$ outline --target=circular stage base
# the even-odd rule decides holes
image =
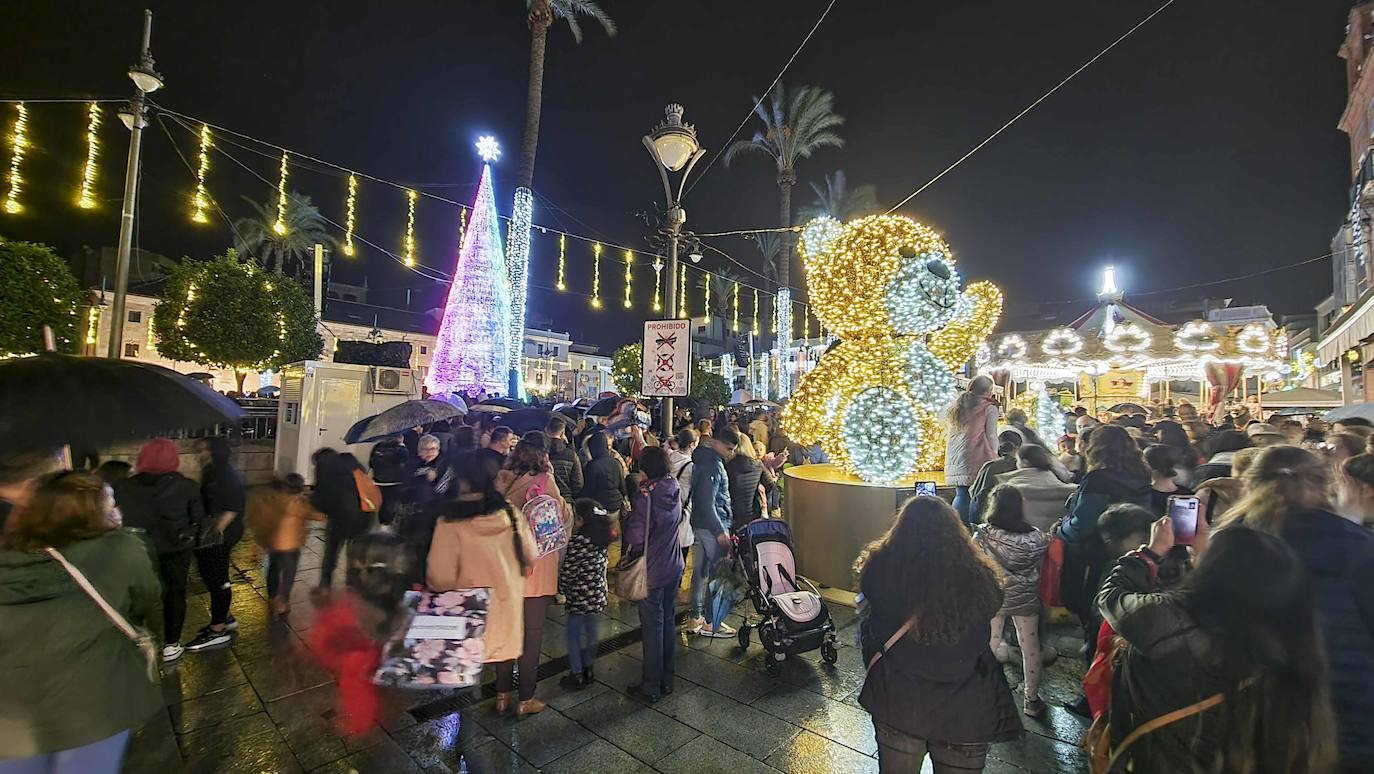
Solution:
[[[863,547],[885,534],[899,506],[915,494],[915,482],[935,482],[941,496],[947,496],[943,471],[920,472],[912,478],[893,485],[872,484],[850,475],[832,464],[788,467],[784,470],[785,486],[784,519],[788,522],[794,537],[795,554],[799,572],[818,584],[857,591],[859,586],[851,568]]]

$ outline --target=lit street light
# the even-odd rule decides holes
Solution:
[[[683,106],[670,103],[665,109],[666,119],[642,139],[644,144],[654,159],[663,184],[667,205],[667,236],[669,245],[667,287],[667,319],[679,316],[677,283],[679,270],[678,251],[686,216],[681,204],[685,184],[694,166],[705,153],[697,141],[694,126],[682,123]],[[664,398],[663,404],[664,439],[673,432],[674,402],[673,398]],[[669,172],[681,174],[675,194],[669,179]],[[693,262],[700,261],[699,253],[692,256]]]

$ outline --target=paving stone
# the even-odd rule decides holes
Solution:
[[[656,764],[656,770],[665,774],[776,774],[777,770],[741,752],[721,745],[709,736],[699,736]]]
[[[790,658],[783,664],[782,680],[788,684],[807,689],[834,699],[840,700],[859,692],[863,686],[864,676],[863,672],[858,673],[803,659]]]
[[[180,770],[183,764],[180,750],[167,711],[159,711],[131,735],[121,770],[127,774],[138,774],[142,772],[170,772]]]
[[[762,761],[802,732],[801,728],[703,687],[694,687],[684,692],[678,692],[655,705],[655,709],[733,748]]]
[[[537,766],[541,766],[593,741],[596,737],[581,725],[553,708],[547,708],[537,715],[517,720],[513,714],[496,715],[493,702],[487,701],[475,708],[472,716],[494,737],[511,748],[522,758]],[[574,706],[573,711],[592,703],[596,699]]]
[[[199,697],[229,687],[247,684],[248,680],[231,648],[221,648],[197,653],[187,653],[164,673],[162,686],[164,697],[169,704]]]
[[[851,748],[816,734],[806,731],[768,758],[764,763],[791,774],[832,774],[839,771],[848,774],[879,774],[878,761]]]
[[[410,755],[421,769],[459,770],[463,752],[494,740],[491,734],[484,729],[467,713],[457,712],[414,726],[396,733],[393,737],[397,744]]]
[[[262,772],[298,772],[303,770],[285,740],[276,730],[265,712],[231,724],[223,724],[187,734],[178,738],[186,762],[183,771],[209,774],[223,772],[258,774]]]
[[[675,659],[676,673],[690,681],[710,688],[743,703],[750,703],[776,687],[774,679],[757,672],[693,650],[679,651]]]
[[[538,774],[539,770],[499,740],[492,740],[464,752],[464,768],[451,770],[456,774],[461,771],[467,774]]]
[[[264,701],[271,701],[331,682],[331,677],[322,667],[318,665],[303,646],[291,647],[284,644],[281,649],[263,658],[241,662],[250,682]]]
[[[558,682],[568,673],[564,673],[540,681],[537,691],[537,696],[543,700],[550,706],[560,711],[565,712],[571,707],[601,695],[610,689],[605,683],[594,681],[584,688],[575,690],[562,687]]]
[[[262,712],[263,706],[257,694],[249,684],[241,684],[221,689],[197,698],[170,705],[168,709],[173,729],[178,733],[184,733]]]
[[[698,731],[623,695],[613,692],[607,693],[571,708],[567,714],[592,732],[646,763],[652,764],[698,736]]]
[[[302,650],[306,647],[300,637],[283,622],[272,622],[263,633],[251,636],[242,633],[234,638],[231,648],[242,667],[251,662],[267,659],[278,660],[297,650]]]
[[[1020,740],[992,745],[990,756],[1004,762],[1035,772],[1074,772],[1087,771],[1088,767],[1087,755],[1077,744],[1070,744],[1029,733]]]
[[[753,707],[868,755],[877,753],[871,717],[865,711],[804,689],[786,685],[753,702]]]
[[[565,755],[539,769],[544,774],[586,774],[590,772],[613,772],[617,774],[650,774],[655,771],[619,748],[603,739],[597,739],[589,744]]]
[[[421,770],[413,759],[394,741],[388,738],[380,743],[362,751],[357,752],[313,770],[311,774],[378,774],[394,772],[398,774],[416,774]]]
[[[309,770],[344,756],[350,752],[335,727],[335,687],[331,684],[304,691],[267,704],[266,709],[302,765]]]

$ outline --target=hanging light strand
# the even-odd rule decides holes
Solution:
[[[16,102],[15,107],[16,114],[11,139],[11,156],[8,174],[8,189],[4,202],[4,212],[11,214],[22,213],[23,207],[18,199],[23,188],[22,165],[29,145],[27,137],[28,107],[22,102]]]
[[[273,231],[279,235],[284,235],[288,232],[285,220],[287,205],[288,155],[283,151],[280,162],[278,187],[277,218],[273,226]]]
[[[598,309],[602,307],[602,302],[600,296],[600,265],[601,255],[603,248],[600,242],[593,243],[593,254],[594,258],[593,267],[593,284],[592,291],[591,306]]]
[[[752,317],[753,321],[751,331],[757,337],[760,333],[760,326],[759,289],[753,288],[753,313]]]
[[[711,281],[711,276],[709,272],[703,272],[703,287],[704,291],[703,298],[703,320],[709,320],[711,313],[710,303]]]
[[[91,102],[88,107],[88,118],[86,134],[87,150],[81,183],[78,191],[77,202],[78,207],[82,209],[94,209],[97,203],[94,192],[98,169],[99,143],[99,136],[98,131],[102,118],[100,105],[96,102]]]
[[[740,288],[740,283],[736,281],[733,288],[733,331],[737,333],[740,331],[739,314],[740,306],[739,302]]]
[[[678,282],[678,286],[679,296],[677,306],[677,317],[689,317],[687,302],[687,268],[685,263],[680,266],[680,276]]]
[[[344,255],[351,257],[355,255],[354,235],[356,223],[356,205],[358,186],[356,175],[350,173],[348,178],[346,204],[344,244],[341,249]]]
[[[632,308],[632,269],[634,253],[630,250],[626,249],[624,252],[625,263],[624,282],[624,295],[623,304],[625,308]]]
[[[415,190],[407,190],[407,221],[403,245],[403,259],[405,266],[412,267],[416,264],[416,244],[414,234],[417,194]]]
[[[565,278],[566,274],[566,235],[559,234],[559,241],[558,271],[556,287],[560,291],[566,291],[566,286]]]
[[[459,233],[458,238],[459,250],[461,251],[466,232],[467,226],[466,208],[459,207],[459,211],[460,215],[459,220]]]
[[[661,286],[662,272],[664,265],[661,259],[656,257],[652,265],[655,271],[655,282],[652,306],[653,312],[661,311],[662,307],[661,300]]]
[[[196,223],[208,223],[207,209],[210,204],[205,182],[209,170],[210,158],[209,151],[212,145],[212,138],[210,129],[208,125],[202,124],[199,137],[198,162],[196,174],[197,182],[192,201],[193,209],[191,220]]]

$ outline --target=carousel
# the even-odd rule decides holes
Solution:
[[[1116,405],[1186,397],[1212,412],[1222,411],[1226,397],[1262,404],[1266,386],[1280,380],[1285,369],[1287,339],[1263,307],[1214,310],[1208,319],[1197,319],[1178,325],[1169,324],[1127,303],[1117,285],[1112,267],[1106,268],[1098,304],[1068,325],[1040,331],[1004,333],[979,349],[975,359],[979,370],[998,374],[1011,394],[1027,390],[1053,396],[1041,403],[1080,404],[1093,413],[1111,412]]]

